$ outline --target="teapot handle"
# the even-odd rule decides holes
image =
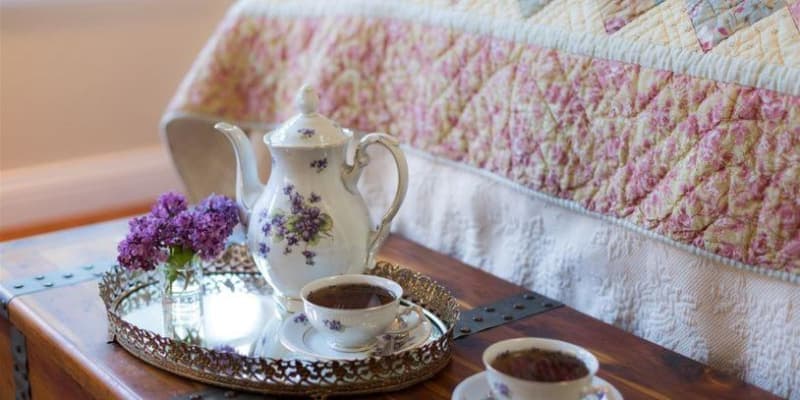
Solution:
[[[385,213],[375,230],[371,231],[368,244],[368,263],[372,260],[377,251],[388,236],[390,224],[397,213],[405,197],[407,190],[408,166],[404,155],[397,140],[393,137],[384,133],[371,133],[366,135],[359,141],[354,154],[354,165],[350,168],[345,170],[345,184],[352,193],[356,190],[355,186],[360,175],[361,169],[368,164],[369,160],[366,153],[366,148],[370,145],[377,143],[386,148],[392,155],[396,165],[398,176],[397,186],[394,198],[389,208]],[[368,264],[368,268],[373,267]]]

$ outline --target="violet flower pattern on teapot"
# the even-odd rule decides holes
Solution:
[[[271,239],[273,243],[259,242],[258,250],[264,258],[271,250],[271,244],[274,243],[282,247],[283,254],[288,255],[302,246],[302,254],[305,258],[307,265],[315,265],[314,258],[316,254],[312,249],[322,238],[334,239],[330,233],[333,227],[333,221],[330,215],[322,211],[317,205],[323,198],[312,191],[307,199],[295,189],[294,185],[288,183],[283,189],[283,194],[289,197],[291,206],[289,212],[279,209],[268,215],[266,210],[262,211],[259,222],[265,239]]]

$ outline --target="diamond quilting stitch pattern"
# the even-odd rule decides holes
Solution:
[[[701,48],[705,51],[709,51],[720,42],[742,28],[753,24],[759,20],[770,15],[786,5],[783,0],[686,0],[686,8],[693,23]]]
[[[630,22],[635,18],[654,7],[664,2],[664,0],[642,0],[634,2],[624,2],[610,1],[602,5],[603,19],[603,23],[606,33],[611,34],[617,31]]]
[[[793,199],[800,190],[800,97],[614,61],[603,60],[517,42],[400,20],[379,20],[354,16],[312,17],[297,20],[259,16],[241,16],[226,26],[220,39],[172,105],[183,111],[242,121],[277,121],[287,118],[291,110],[276,105],[290,104],[295,86],[305,72],[289,67],[315,54],[325,53],[326,63],[312,74],[322,91],[322,111],[346,126],[365,131],[387,130],[414,147],[497,174],[532,189],[580,204],[587,210],[626,220],[653,232],[731,260],[797,275],[800,269],[800,205]],[[340,83],[344,73],[353,78],[358,85]],[[270,60],[270,68],[256,67],[257,60]],[[282,79],[264,78],[277,73]],[[247,47],[247,54],[235,51]]]

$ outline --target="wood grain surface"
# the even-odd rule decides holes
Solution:
[[[92,281],[17,297],[9,306],[11,322],[26,335],[30,351],[34,398],[114,398],[169,399],[175,396],[203,390],[206,386],[159,370],[137,359],[115,344],[106,343],[107,324],[103,305],[98,295],[97,282]],[[465,378],[482,370],[481,353],[490,343],[510,338],[528,336],[555,338],[586,347],[598,357],[601,365],[599,375],[616,386],[626,399],[746,399],[777,398],[762,390],[569,308],[560,308],[457,340],[453,361],[433,379],[405,390],[373,397],[392,399],[448,399],[456,385]],[[116,254],[116,244],[124,235],[127,228],[126,219],[7,242],[0,244],[0,281],[88,264],[111,265]],[[378,257],[424,273],[449,287],[465,309],[488,303],[522,291],[519,287],[397,236],[391,236]],[[4,383],[0,398],[6,398],[8,347],[4,345],[4,327],[0,321],[0,382]]]
[[[11,351],[11,343],[10,332],[11,326],[9,322],[0,316],[0,399],[12,399],[14,396],[13,361]]]

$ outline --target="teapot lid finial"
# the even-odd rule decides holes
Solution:
[[[309,85],[304,85],[300,90],[297,95],[295,102],[297,109],[304,114],[308,115],[309,114],[316,113],[319,101],[319,98],[314,89]]]
[[[266,142],[271,147],[296,148],[311,148],[343,145],[350,137],[333,121],[318,113],[319,97],[313,87],[309,85],[303,85],[295,97],[294,104],[299,113],[287,121],[264,138]]]

